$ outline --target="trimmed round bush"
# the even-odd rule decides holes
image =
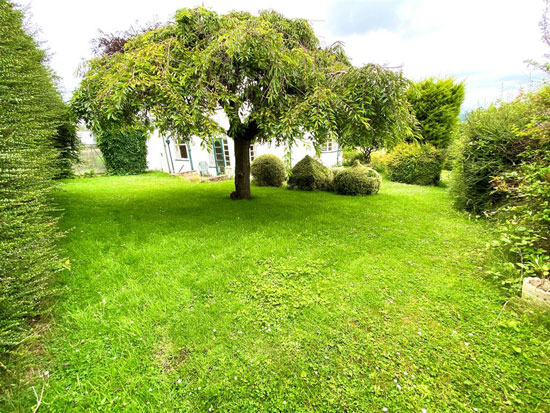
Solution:
[[[270,154],[266,154],[256,157],[251,165],[251,173],[253,177],[253,183],[258,186],[265,186],[282,187],[286,177],[284,164],[281,159],[274,155]]]
[[[439,182],[441,173],[443,160],[440,152],[433,146],[429,144],[420,145],[415,143],[403,143],[396,146],[386,157],[386,162],[388,177],[391,181],[420,185],[435,185]]]
[[[332,182],[332,171],[321,163],[308,155],[307,155],[292,168],[291,174],[288,180],[288,189],[313,190],[330,190]]]
[[[343,195],[367,195],[376,194],[379,190],[381,183],[381,177],[374,169],[362,166],[357,160],[352,167],[339,171],[334,178],[333,187],[336,192]]]

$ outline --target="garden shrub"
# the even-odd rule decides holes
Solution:
[[[379,190],[381,182],[381,177],[374,169],[362,166],[357,160],[352,167],[340,171],[334,176],[333,187],[337,193],[345,195],[365,195],[376,194]]]
[[[419,132],[421,136],[420,143],[428,143],[439,149],[446,149],[449,145],[456,131],[459,120],[460,109],[465,96],[464,83],[457,83],[452,79],[426,79],[411,86],[407,93],[407,98],[411,105],[414,114],[418,122]]]
[[[44,66],[45,53],[39,50],[35,41],[23,31],[22,13],[14,8],[11,2],[0,0],[0,205],[0,352],[20,342],[26,334],[28,320],[40,314],[45,301],[51,294],[51,280],[60,263],[55,244],[59,236],[57,224],[50,201],[53,177],[57,174],[56,161],[58,155],[52,143],[63,114],[63,105],[49,69]]]
[[[516,275],[501,282],[514,284],[526,276],[545,278],[550,277],[550,123],[548,116],[550,109],[550,88],[546,87],[534,95],[529,97],[533,112],[525,131],[521,136],[526,149],[517,157],[518,165],[492,180],[493,191],[505,198],[495,212],[497,220],[499,236],[493,244],[502,250],[514,266]]]
[[[313,190],[330,190],[332,183],[332,174],[331,170],[318,161],[308,155],[307,155],[292,168],[291,174],[288,180],[288,189]]]
[[[53,139],[53,143],[58,152],[57,165],[58,173],[56,174],[56,178],[68,178],[74,176],[73,166],[79,162],[79,155],[81,147],[80,141],[77,135],[77,131],[76,124],[71,115],[69,107],[67,105],[63,105],[63,113],[59,120],[59,124]]]
[[[436,148],[429,144],[403,143],[396,146],[386,157],[387,172],[390,180],[409,184],[424,185],[435,185],[439,182],[442,168],[442,162],[441,153]]]
[[[503,194],[493,191],[492,182],[493,178],[513,169],[519,161],[518,155],[522,153],[526,146],[526,139],[521,132],[527,125],[529,121],[530,105],[526,100],[518,100],[513,102],[493,105],[486,109],[478,109],[468,114],[461,127],[460,137],[457,143],[451,183],[451,192],[456,208],[479,214],[495,208],[504,200]]]
[[[120,175],[138,174],[146,171],[147,167],[147,147],[146,143],[148,135],[147,129],[140,126],[129,126],[125,127],[111,126],[96,133],[97,137],[97,144],[103,156],[107,172],[111,174]]]
[[[255,158],[251,165],[251,172],[254,184],[260,186],[265,186],[282,187],[286,177],[285,166],[282,160],[276,156],[271,154],[264,154]]]
[[[371,154],[371,157],[369,166],[373,168],[375,170],[380,173],[386,173],[387,171],[387,167],[386,152],[376,151]]]
[[[367,161],[365,156],[361,151],[354,149],[344,149],[343,152],[343,160],[342,162],[343,166],[350,166],[354,164],[356,160],[357,160],[362,163],[366,163]]]

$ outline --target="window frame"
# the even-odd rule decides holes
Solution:
[[[189,152],[189,148],[187,143],[183,142],[184,143],[177,143],[177,156],[176,160],[190,161]],[[185,147],[185,151],[186,157],[183,157],[181,153],[181,150],[182,146]]]

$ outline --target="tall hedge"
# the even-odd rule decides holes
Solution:
[[[124,175],[137,174],[145,172],[147,168],[147,147],[146,143],[148,135],[147,129],[140,126],[111,126],[96,133],[98,146],[102,154],[105,161],[105,165],[108,173],[118,175]]]
[[[446,149],[451,142],[452,138],[456,131],[459,120],[460,109],[465,97],[465,89],[463,83],[457,83],[452,79],[434,79],[430,78],[414,84],[408,90],[407,97],[417,120],[422,143],[428,143],[439,149]]]
[[[502,194],[494,191],[492,182],[495,177],[512,170],[521,161],[519,156],[525,149],[527,142],[523,132],[530,121],[530,105],[528,101],[518,100],[510,103],[502,103],[498,105],[492,105],[486,109],[478,109],[468,114],[462,126],[456,152],[452,175],[451,192],[456,207],[473,213],[480,214],[497,207],[504,199]]]
[[[56,219],[51,216],[52,208],[49,197],[52,186],[52,177],[58,172],[55,167],[58,154],[52,145],[62,114],[62,103],[49,71],[44,64],[45,55],[37,46],[36,42],[22,28],[22,13],[15,9],[11,2],[0,0],[0,350],[5,350],[8,346],[16,344],[25,336],[29,318],[34,317],[40,312],[41,305],[49,293],[49,285],[59,260],[54,246],[59,235]]]

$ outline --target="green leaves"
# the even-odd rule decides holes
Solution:
[[[320,144],[330,137],[338,137],[341,141],[390,146],[409,133],[411,120],[404,94],[407,83],[401,74],[375,65],[358,68],[351,66],[340,43],[323,49],[308,23],[301,19],[288,19],[273,11],[264,11],[258,16],[237,12],[221,15],[203,8],[178,10],[173,24],[144,33],[128,40],[123,51],[112,56],[93,59],[73,100],[76,111],[97,130],[112,122],[131,123],[137,118],[142,122],[149,121],[162,132],[185,138],[191,135],[207,138],[222,132],[222,126],[211,119],[215,112],[223,110],[235,128],[239,125],[257,124],[255,140],[288,142],[307,134]]]

